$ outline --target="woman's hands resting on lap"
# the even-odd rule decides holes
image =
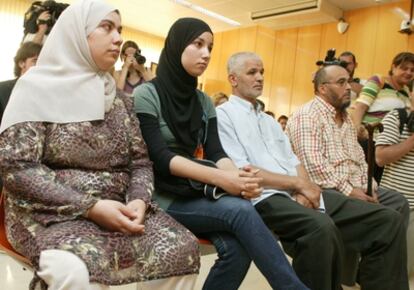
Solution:
[[[145,228],[144,224],[146,205],[144,201],[136,198],[135,200],[131,201],[126,205],[120,202],[112,200],[101,200],[88,210],[87,214],[87,218],[104,228],[112,231],[116,231],[128,234],[134,234],[143,233]]]

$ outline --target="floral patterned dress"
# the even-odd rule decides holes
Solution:
[[[148,158],[146,146],[141,136],[138,121],[132,112],[132,100],[124,96],[117,96],[114,101],[111,111],[106,114],[104,121],[96,121],[61,124],[34,122],[20,123],[9,128],[0,135],[0,168],[4,183],[6,224],[7,235],[10,242],[17,251],[29,258],[37,270],[41,251],[49,249],[67,250],[79,256],[87,265],[91,281],[109,285],[115,285],[187,274],[198,273],[200,263],[198,245],[196,239],[190,232],[161,210],[151,199],[153,188],[152,165]],[[149,206],[145,221],[145,233],[132,235],[108,231],[81,216],[99,199],[110,199],[125,203],[138,198],[143,199]]]

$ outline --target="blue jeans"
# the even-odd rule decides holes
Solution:
[[[178,198],[166,209],[168,213],[194,233],[209,238],[215,246],[219,257],[206,279],[203,289],[224,289],[228,290],[238,289],[246,274],[252,259],[273,289],[286,290],[297,290],[308,289],[298,278],[290,265],[272,233],[268,229],[255,209],[249,201],[234,196],[225,196],[215,201],[202,198]]]

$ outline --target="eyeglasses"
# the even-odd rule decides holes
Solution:
[[[351,79],[341,79],[335,82],[324,82],[321,84],[330,84],[337,85],[342,88],[346,87],[347,84],[351,84],[353,81],[352,77]]]

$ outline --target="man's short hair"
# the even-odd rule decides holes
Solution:
[[[20,77],[21,73],[21,69],[19,65],[20,62],[25,60],[39,55],[42,47],[40,44],[33,42],[24,42],[20,47],[17,52],[15,57],[14,58],[14,73],[16,77]]]
[[[322,84],[327,81],[327,75],[326,68],[330,66],[324,66],[317,70],[317,71],[314,76],[313,80],[314,88],[314,93],[317,93],[318,91],[318,87]]]
[[[344,51],[346,52],[342,52],[339,57],[340,58],[344,56],[346,57],[347,56],[351,56],[353,60],[354,63],[356,63],[356,58],[354,54],[353,53],[349,51]]]
[[[288,120],[288,117],[286,115],[282,115],[278,117],[280,118],[277,119],[278,122],[282,120]]]
[[[238,74],[240,71],[244,66],[246,60],[251,59],[261,60],[261,59],[256,53],[250,52],[239,52],[234,54],[229,58],[229,59],[227,63],[227,68],[228,74],[234,74],[232,73]]]

